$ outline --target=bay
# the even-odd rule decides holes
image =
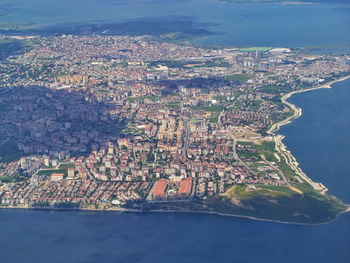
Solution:
[[[90,23],[103,23],[112,21],[123,22],[137,19],[156,18],[192,21],[198,27],[207,29],[217,34],[194,40],[192,43],[219,46],[258,46],[309,47],[317,48],[325,53],[336,50],[347,53],[350,51],[350,32],[348,28],[350,21],[350,3],[346,1],[340,2],[336,1],[316,2],[309,4],[253,3],[240,4],[217,0],[120,0],[2,0],[0,4],[0,28],[6,25],[14,25],[24,23],[29,23],[30,27],[36,27],[51,26],[59,24]]]

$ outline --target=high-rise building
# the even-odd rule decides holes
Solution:
[[[68,173],[68,178],[74,178],[75,174],[75,169],[73,168],[69,168],[67,169]]]
[[[49,167],[50,165],[50,158],[46,156],[43,158],[44,164],[44,166]]]

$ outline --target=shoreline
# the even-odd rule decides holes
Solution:
[[[333,80],[324,84],[323,85],[311,88],[293,91],[289,93],[288,93],[281,97],[281,101],[288,106],[290,106],[293,110],[297,111],[294,115],[272,125],[270,129],[266,132],[272,135],[277,131],[278,131],[280,127],[290,123],[293,120],[301,116],[302,114],[302,110],[293,104],[287,101],[288,98],[295,94],[300,93],[316,90],[320,89],[329,88],[327,89],[334,88],[330,85],[336,84],[335,83],[343,81],[350,78],[350,75],[335,80]]]
[[[281,121],[274,124],[271,127],[267,132],[271,136],[273,136],[276,144],[276,150],[287,163],[295,172],[297,176],[299,176],[316,190],[320,192],[325,195],[328,189],[321,183],[314,182],[303,172],[299,166],[299,164],[283,142],[284,136],[275,133],[284,125],[291,123],[295,119],[299,118],[302,114],[302,109],[287,101],[288,98],[295,94],[325,88],[333,88],[331,85],[335,83],[343,81],[350,78],[350,75],[329,82],[320,86],[291,92],[281,97],[282,103],[290,107],[294,112],[294,114]],[[342,214],[349,213],[350,211],[350,205],[346,204],[347,208],[346,209],[337,213],[333,219],[324,222],[316,223],[302,223],[261,218],[253,216],[234,214],[229,214],[213,211],[192,211],[170,210],[144,210],[124,208],[117,208],[119,207],[105,209],[83,208],[65,208],[43,207],[13,206],[4,206],[0,205],[0,209],[46,210],[59,211],[70,211],[105,212],[119,212],[119,214],[124,212],[133,213],[177,213],[200,214],[204,214],[221,216],[242,218],[259,221],[271,222],[283,224],[300,225],[310,226],[313,225],[321,225],[328,224],[334,221]]]
[[[288,149],[286,145],[283,142],[284,136],[276,133],[281,127],[290,123],[294,120],[302,116],[302,109],[291,103],[286,100],[295,94],[300,93],[321,89],[328,88],[328,89],[333,88],[332,85],[350,78],[350,75],[334,80],[333,80],[324,84],[323,85],[311,88],[293,91],[284,95],[281,99],[282,103],[286,105],[292,109],[294,113],[290,116],[283,120],[272,125],[270,129],[266,132],[270,135],[274,137],[275,145],[277,152],[284,158],[286,162],[296,174],[298,176],[303,180],[310,184],[314,190],[318,191],[325,195],[328,190],[323,184],[318,182],[314,182],[311,178],[306,175],[299,166],[299,164],[296,159]],[[350,211],[345,210],[349,213]],[[350,208],[349,204],[348,207]]]
[[[252,220],[256,221],[277,223],[281,224],[290,225],[311,226],[324,225],[329,224],[336,220],[340,215],[350,212],[350,206],[345,210],[340,212],[332,219],[324,222],[316,223],[303,223],[288,221],[277,220],[271,219],[266,219],[253,216],[233,214],[228,214],[219,212],[211,211],[191,211],[169,210],[143,210],[123,208],[104,209],[82,208],[68,208],[36,207],[32,207],[10,206],[11,207],[0,206],[0,209],[6,209],[10,210],[14,209],[25,210],[31,210],[35,211],[39,210],[54,211],[64,211],[87,212],[120,212],[117,214],[126,213],[170,213],[191,214],[214,215],[218,216],[240,218]]]

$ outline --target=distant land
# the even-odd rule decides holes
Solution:
[[[84,34],[137,35],[148,34],[156,36],[157,32],[163,33],[165,41],[175,41],[188,40],[193,44],[224,47],[278,46],[294,48],[309,48],[320,53],[348,53],[350,48],[348,33],[342,25],[347,18],[347,1],[319,1],[314,5],[279,4],[282,2],[247,2],[230,4],[226,2],[216,0],[160,1],[149,1],[135,0],[131,2],[123,0],[116,1],[94,0],[85,5],[81,5],[79,0],[47,1],[35,0],[31,3],[15,0],[3,2],[0,6],[0,13],[9,14],[0,18],[0,29],[2,34],[56,34],[69,33]],[[299,1],[281,1],[289,3],[299,3]],[[299,14],[299,18],[295,20],[295,13]],[[32,7],[38,6],[39,10]]]
[[[350,257],[350,196],[349,192],[350,120],[350,36],[348,28],[350,2],[346,0],[53,0],[0,0],[0,198],[1,260],[5,262],[75,262],[160,262],[179,263],[258,262],[262,263],[301,262],[346,262]]]

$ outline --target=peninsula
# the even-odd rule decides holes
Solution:
[[[298,163],[283,143],[283,136],[278,134],[278,128],[301,116],[301,110],[286,100],[295,93],[330,87],[335,82],[348,78],[350,57],[346,55],[311,55],[287,48],[232,48],[212,49],[192,46],[184,43],[170,43],[150,35],[139,36],[85,35],[38,36],[1,36],[0,43],[4,48],[0,58],[0,207],[9,208],[72,209],[107,210],[142,212],[192,212],[246,217],[256,219],[305,224],[326,223],[350,208],[335,197],[327,194],[327,188],[322,183],[314,182],[298,167]]]

